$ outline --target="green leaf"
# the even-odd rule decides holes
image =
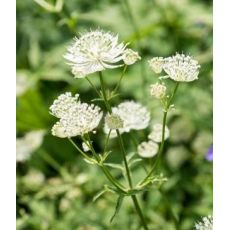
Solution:
[[[104,189],[97,193],[93,198],[93,202],[94,202],[106,192],[108,191],[108,190],[104,188]]]
[[[120,169],[122,172],[124,170],[122,166],[118,164],[110,163],[104,163],[104,165],[105,165],[112,168],[116,169]]]
[[[110,220],[110,222],[111,224],[113,220],[118,213],[121,207],[124,197],[125,196],[120,195],[117,200],[117,201],[114,214],[113,215]]]

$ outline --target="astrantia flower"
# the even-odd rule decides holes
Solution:
[[[79,96],[79,94],[77,94],[73,97],[71,93],[69,92],[65,92],[67,93],[62,94],[56,99],[55,99],[53,103],[50,107],[51,114],[58,118],[61,118],[70,113],[70,110],[73,110],[73,107],[78,106],[80,105]]]
[[[199,70],[200,66],[197,61],[190,57],[191,56],[186,56],[183,54],[176,54],[175,56],[169,57],[164,59],[163,70],[167,73],[170,78],[176,81],[183,82],[189,82],[198,79]]]
[[[123,127],[123,120],[121,119],[119,115],[115,114],[107,114],[105,118],[105,123],[109,129],[119,129]]]
[[[153,141],[158,143],[162,141],[162,131],[163,127],[162,124],[156,124],[154,125],[153,126],[152,131],[149,135],[148,138]],[[165,130],[164,139],[166,140],[169,136],[170,132],[167,126],[165,126]]]
[[[167,89],[165,85],[159,83],[155,83],[155,84],[150,85],[150,95],[158,99],[160,99],[164,97],[166,93],[166,89]]]
[[[148,126],[150,119],[150,112],[143,106],[139,103],[132,101],[125,101],[117,106],[112,108],[112,113],[117,115],[122,119],[123,123],[123,128],[119,128],[120,133],[128,132],[131,130],[139,130],[144,129]],[[111,133],[111,137],[115,137],[116,136],[116,132],[114,129]],[[106,123],[105,126],[105,132],[107,133],[110,131]]]
[[[150,67],[154,72],[158,74],[159,73],[161,73],[163,66],[164,62],[164,58],[162,57],[155,57],[148,61]]]
[[[64,58],[69,61],[69,62],[72,67],[72,71],[74,75],[78,78],[82,78],[89,74],[96,72],[101,71],[107,68],[116,68],[122,66],[118,64],[115,64],[123,59],[123,53],[125,49],[125,45],[122,43],[118,43],[118,36],[111,33],[97,30],[96,31],[92,31],[81,35],[80,37],[76,38],[72,45],[67,49],[67,53],[65,54]]]
[[[17,137],[16,144],[16,160],[17,162],[21,162],[25,161],[30,157],[31,153],[38,149],[41,144],[42,144],[44,135],[45,134],[44,130],[38,130],[36,131],[32,131],[27,133],[24,137],[18,138]]]
[[[141,59],[141,58],[138,53],[139,52],[136,52],[131,49],[126,49],[123,54],[123,60],[126,65],[131,65],[135,63],[136,61]]]
[[[138,147],[138,153],[141,157],[148,158],[155,156],[157,154],[159,147],[157,143],[156,145],[156,143],[152,141],[147,141],[149,142],[142,142]]]
[[[77,93],[73,98],[71,93],[66,93],[61,95],[55,100],[53,104],[50,108],[52,114],[61,119],[52,127],[52,135],[57,136],[63,138],[67,137],[71,137],[79,135],[83,135],[94,130],[98,125],[102,117],[102,113],[99,107],[92,104],[90,105],[86,103],[81,103],[79,99],[79,95]]]
[[[195,224],[195,226],[196,230],[213,230],[213,217],[211,216],[207,216],[209,217],[204,217],[201,219],[203,220]]]

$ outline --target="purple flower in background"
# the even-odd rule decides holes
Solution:
[[[213,161],[213,146],[212,144],[208,150],[207,155],[206,153],[205,159],[209,161]]]

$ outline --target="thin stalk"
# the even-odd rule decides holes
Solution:
[[[92,82],[90,81],[88,77],[85,77],[86,79],[95,91],[99,97],[100,99],[101,95],[100,92],[99,92]]]
[[[106,150],[109,140],[110,135],[112,130],[110,129],[108,134],[107,135],[104,147],[103,154],[105,154]]]
[[[65,168],[62,167],[52,156],[42,149],[40,151],[39,149],[40,155],[44,161],[45,160],[49,165],[51,165],[64,179],[66,176],[71,177],[70,175]]]
[[[172,219],[174,223],[176,230],[180,230],[179,225],[178,217],[176,216],[171,206],[169,201],[168,201],[167,197],[161,187],[159,190],[159,191],[161,194],[168,209],[170,213]]]
[[[124,193],[125,193],[125,187],[118,182],[116,180],[110,173],[104,165],[100,165],[100,167],[107,178],[118,190]],[[89,157],[75,144],[71,138],[68,138],[69,140],[73,145],[85,158],[85,155],[87,160]],[[95,152],[94,150],[94,152],[98,158],[99,161],[99,158]]]
[[[110,180],[112,184],[116,186],[120,191],[124,192],[125,187],[116,180],[109,171],[103,164],[103,161],[100,165],[100,167],[101,167],[103,171]],[[91,142],[89,134],[86,134],[86,137],[89,143],[89,147],[91,151],[97,160],[99,162],[100,162],[100,158],[97,154]]]
[[[143,226],[145,230],[149,230],[149,229],[145,221],[145,219],[142,212],[137,199],[135,195],[132,195],[131,197],[133,201],[135,208],[141,220]]]
[[[127,69],[127,65],[125,65],[119,80],[116,86],[112,92],[112,94],[114,94],[115,95],[120,86],[122,80],[124,76]]]
[[[116,133],[117,133],[120,146],[124,162],[127,176],[130,189],[132,189],[132,180],[128,164],[126,157],[125,149],[124,146],[122,138],[118,129],[116,129]],[[141,222],[145,230],[149,230],[145,221],[145,219],[142,212],[140,207],[138,203],[138,201],[135,195],[132,195],[131,197],[133,201],[135,208],[141,220]],[[110,114],[112,112],[111,107],[108,100],[107,99],[105,89],[105,87],[102,74],[103,73],[99,72],[100,82],[101,82],[101,86],[104,102],[106,107]]]
[[[173,101],[174,98],[179,85],[179,82],[177,82],[173,92],[170,98],[169,99],[167,104],[165,108],[164,109],[163,116],[162,133],[162,138],[158,154],[157,158],[155,162],[147,176],[145,178],[140,184],[141,185],[148,180],[148,179],[152,174],[157,166],[159,162],[164,148],[165,138],[165,129],[167,117],[168,111],[172,101]]]

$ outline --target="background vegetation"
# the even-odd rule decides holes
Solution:
[[[166,166],[165,173],[169,179],[162,189],[169,200],[165,200],[157,189],[139,196],[151,229],[174,230],[174,225],[169,209],[169,203],[180,220],[180,229],[185,230],[193,229],[194,222],[207,215],[212,214],[212,163],[205,160],[204,156],[212,142],[212,6],[210,1],[204,0],[112,0],[65,0],[63,4],[60,0],[49,1],[44,5],[42,0],[17,0],[17,139],[29,132],[36,130],[44,130],[45,134],[41,145],[33,151],[30,158],[26,161],[17,163],[17,230],[85,230],[124,229],[131,230],[140,229],[139,220],[132,206],[130,199],[126,199],[121,210],[111,225],[109,220],[113,213],[116,199],[114,194],[106,194],[95,202],[91,202],[93,198],[107,181],[102,174],[96,167],[86,164],[66,139],[61,139],[51,136],[50,130],[55,120],[49,113],[48,108],[59,94],[68,91],[80,93],[84,101],[89,101],[96,97],[89,84],[84,79],[74,79],[63,58],[66,47],[79,32],[97,28],[101,28],[119,34],[120,41],[130,42],[130,47],[138,51],[143,59],[129,68],[120,88],[121,98],[138,100],[151,109],[152,122],[157,122],[161,121],[162,112],[157,101],[152,99],[148,94],[149,84],[156,82],[157,78],[148,66],[147,60],[155,56],[168,56],[180,52],[190,54],[200,61],[201,69],[199,80],[188,84],[181,84],[175,102],[176,110],[170,114],[168,125],[171,131],[171,136],[166,145],[164,160]],[[105,71],[105,79],[109,87],[113,87],[118,79],[120,70]],[[113,151],[109,159],[112,163],[121,161],[118,144],[114,139],[110,144]],[[128,152],[135,152],[135,145],[128,134],[124,134]],[[94,136],[97,150],[101,148],[104,140],[103,131]],[[131,133],[139,142],[144,141],[149,130]],[[134,177],[139,178],[145,174],[141,168],[134,167],[132,171]],[[89,77],[97,86],[98,82],[96,74]],[[120,99],[113,99],[114,104],[120,103]],[[119,176],[119,171],[114,169],[113,174]]]

